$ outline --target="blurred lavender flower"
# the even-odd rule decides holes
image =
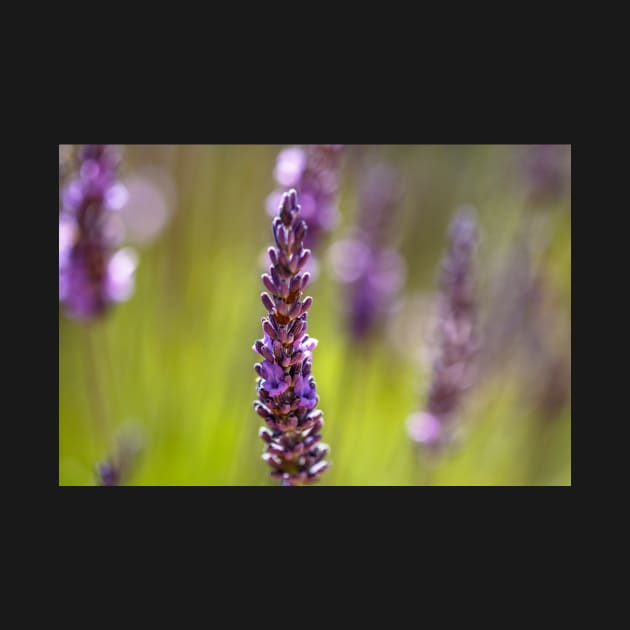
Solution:
[[[570,145],[531,145],[526,147],[522,159],[522,168],[530,203],[539,204],[554,202],[570,191]]]
[[[472,362],[479,345],[476,323],[476,309],[474,293],[473,259],[477,238],[476,223],[472,213],[466,209],[462,209],[455,216],[450,226],[448,250],[442,265],[440,287],[441,291],[438,315],[438,352],[433,362],[432,378],[425,410],[412,415],[407,422],[408,433],[413,440],[432,449],[444,447],[451,441],[455,415],[460,405],[463,393],[470,387],[472,379]]]
[[[113,252],[122,237],[116,232],[117,224],[111,220],[112,214],[120,210],[127,202],[127,191],[117,178],[117,170],[120,160],[120,154],[113,145],[83,145],[78,153],[78,174],[65,185],[61,192],[62,211],[59,218],[59,298],[67,314],[72,318],[88,320],[104,314],[112,303],[126,300],[133,291],[133,274],[138,261],[134,251],[127,248]]]
[[[126,431],[118,437],[116,446],[113,454],[107,459],[99,464],[96,469],[97,485],[104,486],[117,486],[127,484],[137,466],[142,447],[143,442],[140,431],[135,428],[133,432]]]
[[[121,210],[119,214],[121,222],[124,226],[125,240],[129,243],[139,246],[145,245],[155,240],[165,229],[172,217],[176,203],[177,193],[172,175],[167,169],[155,164],[146,164],[140,167],[135,167],[133,174],[125,178],[123,182],[128,194],[129,201]]]
[[[338,221],[338,212],[336,201],[339,185],[339,174],[344,145],[323,144],[325,145],[309,145],[304,148],[295,147],[282,150],[278,155],[273,175],[281,188],[270,194],[266,202],[267,211],[270,216],[275,216],[283,193],[289,188],[295,188],[300,197],[303,218],[308,228],[305,245],[312,250],[317,246],[323,233],[331,231]]]
[[[351,336],[357,341],[364,339],[371,333],[385,314],[391,311],[397,296],[404,283],[405,271],[404,261],[395,249],[386,246],[393,218],[401,197],[400,183],[394,171],[384,164],[378,164],[369,169],[362,182],[358,217],[354,236],[338,241],[330,248],[330,256],[334,271],[339,281],[347,286],[346,294],[350,300],[347,306],[347,319]]]
[[[263,357],[263,361],[254,365],[259,378],[257,388],[259,400],[254,403],[254,408],[267,424],[269,428],[261,428],[260,435],[268,446],[263,458],[272,468],[271,476],[288,486],[297,486],[317,481],[329,465],[324,459],[329,449],[321,440],[320,430],[323,425],[323,413],[315,408],[318,402],[315,382],[311,374],[312,352],[318,341],[307,335],[307,312],[312,303],[312,297],[301,299],[310,276],[302,271],[310,256],[310,250],[304,249],[303,244],[307,231],[306,222],[301,218],[296,191],[293,189],[283,195],[278,214],[273,221],[272,228],[276,246],[269,248],[268,253],[271,263],[268,274],[263,274],[262,281],[270,293],[262,292],[261,299],[270,316],[262,320],[263,338],[255,342],[253,349]]]

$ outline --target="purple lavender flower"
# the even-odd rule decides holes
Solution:
[[[116,486],[120,485],[121,480],[119,472],[116,466],[110,461],[106,461],[99,464],[97,468],[97,477],[99,481],[99,485],[106,486]]]
[[[472,362],[479,345],[476,323],[476,315],[472,261],[476,244],[476,224],[472,214],[463,208],[455,217],[450,226],[448,251],[442,264],[438,330],[438,352],[433,364],[432,378],[425,410],[409,417],[407,426],[410,437],[416,442],[435,449],[448,445],[451,438],[454,418],[461,402],[463,393],[471,386]]]
[[[96,469],[97,485],[104,486],[116,486],[123,485],[128,482],[137,466],[142,447],[143,439],[136,427],[132,432],[126,431],[118,436],[113,454],[104,461],[98,464]]]
[[[59,220],[59,298],[67,313],[72,318],[88,320],[104,314],[113,303],[125,300],[133,292],[133,274],[138,261],[134,251],[127,248],[113,252],[120,238],[112,229],[111,214],[123,208],[127,198],[126,188],[117,180],[117,169],[120,159],[118,151],[111,145],[83,145],[78,154],[78,173],[61,191],[62,209]]]
[[[405,270],[404,261],[396,250],[386,245],[390,232],[390,227],[401,197],[400,186],[395,171],[383,164],[377,164],[369,170],[363,180],[361,187],[359,213],[354,236],[338,241],[331,248],[330,254],[335,272],[339,281],[347,286],[345,293],[348,297],[347,319],[350,332],[355,341],[364,339],[373,332],[380,321],[391,309],[404,282]]]
[[[321,440],[320,430],[323,425],[323,413],[315,408],[318,402],[315,382],[311,374],[312,352],[318,342],[307,335],[307,313],[312,303],[312,297],[302,298],[304,290],[309,281],[309,272],[302,272],[310,256],[310,250],[303,248],[307,227],[300,214],[296,191],[293,189],[283,195],[278,214],[273,221],[272,228],[276,247],[270,247],[268,252],[271,263],[268,274],[263,274],[262,280],[269,293],[261,293],[261,299],[269,314],[262,322],[264,337],[256,341],[252,348],[265,359],[254,366],[259,378],[257,388],[259,400],[254,403],[254,408],[267,424],[268,428],[261,428],[260,434],[267,446],[263,458],[272,468],[271,476],[282,481],[282,485],[298,486],[317,481],[330,464],[323,460],[329,449]]]
[[[336,200],[339,187],[339,173],[344,145],[309,145],[305,148],[294,147],[283,150],[278,156],[274,172],[275,179],[282,188],[273,192],[267,199],[267,210],[271,217],[276,213],[281,196],[287,188],[295,188],[300,197],[302,212],[301,216],[309,229],[304,245],[312,250],[316,247],[323,233],[328,232],[334,228],[338,219]]]
[[[261,374],[264,379],[261,385],[271,396],[277,396],[283,394],[288,389],[289,384],[283,380],[284,378],[284,370],[280,365],[264,360],[261,365]]]

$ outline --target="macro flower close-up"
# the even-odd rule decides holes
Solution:
[[[59,486],[243,486],[295,488],[292,492],[323,492],[330,486],[571,486],[571,145],[536,144],[418,145],[289,144],[213,145],[59,144]]]

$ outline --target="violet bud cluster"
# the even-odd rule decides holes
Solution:
[[[76,173],[61,190],[61,210],[59,218],[59,299],[67,315],[75,319],[90,320],[104,314],[112,304],[127,299],[133,291],[137,257],[134,251],[128,248],[115,251],[121,240],[120,228],[112,218],[127,202],[127,192],[125,187],[118,179],[117,173],[121,155],[114,145],[83,145],[78,151]]]
[[[337,196],[339,188],[340,171],[344,145],[324,144],[322,145],[308,145],[304,148],[296,147],[284,149],[278,155],[274,172],[274,177],[281,188],[273,192],[267,199],[267,213],[274,217],[283,192],[290,188],[295,188],[300,197],[301,215],[308,228],[305,245],[312,250],[316,248],[323,235],[334,228],[338,220]]]
[[[116,486],[125,485],[129,481],[137,467],[143,443],[142,440],[138,434],[126,434],[118,437],[114,451],[107,459],[99,464],[96,469],[97,485],[102,486]]]
[[[323,425],[323,413],[316,409],[319,400],[314,379],[311,373],[312,353],[318,342],[307,334],[307,313],[313,302],[311,297],[302,298],[310,276],[303,270],[312,253],[303,247],[308,227],[302,218],[296,191],[292,189],[283,195],[278,214],[271,224],[276,247],[270,247],[268,253],[271,265],[262,280],[267,292],[261,294],[262,302],[269,315],[262,319],[263,338],[256,341],[252,349],[264,358],[254,366],[258,376],[257,391],[259,398],[253,406],[268,426],[260,429],[260,436],[267,445],[263,458],[271,468],[271,476],[281,481],[282,485],[297,486],[317,481],[330,464],[325,459],[329,449],[327,445],[322,443],[320,431]]]
[[[330,249],[330,257],[335,275],[344,288],[347,306],[346,318],[350,334],[355,341],[363,340],[376,330],[377,326],[394,306],[405,279],[405,264],[399,253],[388,244],[392,224],[401,199],[400,185],[396,173],[385,164],[377,164],[368,170],[361,184],[358,216],[353,234],[348,238],[337,241]]]
[[[433,362],[431,380],[427,401],[424,411],[413,414],[408,420],[407,426],[410,437],[416,442],[432,448],[445,447],[451,440],[454,427],[454,421],[464,393],[472,383],[473,359],[479,350],[479,337],[477,329],[473,260],[477,239],[476,220],[468,210],[460,210],[450,225],[448,249],[442,264],[440,283],[440,300],[438,309],[437,352]]]

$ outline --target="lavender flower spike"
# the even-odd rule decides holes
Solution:
[[[301,218],[296,191],[293,189],[283,195],[278,214],[273,220],[272,227],[276,247],[269,248],[270,266],[269,273],[262,276],[263,283],[270,293],[262,293],[261,300],[269,313],[268,318],[262,318],[264,338],[255,342],[253,349],[263,357],[263,361],[254,365],[259,378],[257,388],[259,399],[254,402],[254,408],[265,421],[268,428],[261,428],[260,434],[267,447],[263,457],[272,469],[271,476],[282,481],[282,485],[299,486],[317,481],[330,464],[324,460],[330,448],[321,442],[320,430],[323,425],[323,413],[316,409],[318,401],[315,382],[311,374],[311,354],[318,342],[307,335],[307,312],[312,303],[312,297],[302,298],[304,289],[309,282],[309,274],[302,271],[311,253],[303,247],[307,229],[305,221]]]
[[[463,394],[471,385],[473,359],[478,350],[479,342],[476,324],[476,308],[474,294],[474,281],[472,264],[477,240],[476,221],[469,211],[462,209],[455,217],[450,226],[448,251],[442,264],[438,332],[438,353],[433,363],[431,384],[425,411],[413,414],[408,420],[407,426],[410,437],[416,442],[435,449],[447,445],[451,440],[455,415],[460,405]]]
[[[393,248],[387,246],[392,225],[395,221],[401,194],[400,180],[395,171],[385,164],[376,164],[365,173],[360,190],[360,206],[353,236],[336,242],[330,249],[331,260],[338,280],[345,285],[344,292],[348,299],[347,308],[348,329],[354,341],[361,342],[374,333],[391,310],[404,283],[405,265],[401,255]]]
[[[274,174],[276,180],[285,191],[289,187],[295,188],[300,196],[302,211],[302,217],[308,228],[305,246],[314,250],[323,234],[332,230],[338,219],[336,200],[339,187],[339,174],[344,145],[309,145],[304,148],[294,147],[285,149],[278,154]],[[267,199],[267,212],[274,217],[283,190],[276,190]]]
[[[133,275],[137,262],[136,253],[129,249],[114,251],[119,239],[112,229],[111,214],[121,209],[127,201],[127,190],[117,179],[117,168],[121,158],[113,145],[84,145],[78,153],[78,173],[61,191],[62,210],[59,219],[59,299],[69,316],[77,319],[90,320],[105,313],[113,303],[125,300],[133,292]]]

